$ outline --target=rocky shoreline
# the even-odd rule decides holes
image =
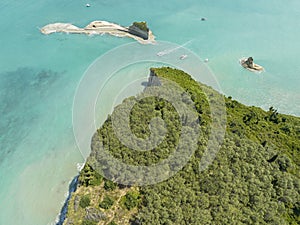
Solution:
[[[78,185],[78,181],[79,175],[78,175],[74,177],[69,186],[69,188],[68,195],[62,208],[59,215],[58,222],[57,221],[56,225],[63,225],[64,222],[66,218],[67,214],[69,201],[71,197],[72,193],[74,193],[77,189]]]

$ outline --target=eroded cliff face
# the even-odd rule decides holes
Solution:
[[[155,71],[151,69],[150,71],[150,75],[148,79],[148,84],[146,85],[151,86],[160,86],[161,84],[161,83],[158,77],[155,73]]]
[[[147,40],[149,37],[149,30],[145,31],[147,30],[143,30],[133,24],[134,25],[131,25],[128,29],[128,31],[129,33],[137,36],[144,39],[145,40]]]

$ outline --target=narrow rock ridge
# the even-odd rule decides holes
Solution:
[[[112,23],[105,21],[93,21],[85,27],[81,28],[69,23],[57,23],[49,24],[45,26],[40,29],[41,33],[48,35],[48,34],[57,33],[62,32],[60,33],[65,33],[93,35],[101,35],[108,34],[113,36],[122,37],[127,37],[132,38],[136,40],[142,44],[155,44],[155,37],[150,29],[147,32],[135,27],[136,26],[125,27]]]

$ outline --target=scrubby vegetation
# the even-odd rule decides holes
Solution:
[[[148,32],[149,30],[146,22],[134,22],[133,25],[134,26],[140,29],[141,30]]]
[[[114,204],[114,200],[110,197],[106,195],[99,205],[100,208],[107,209],[112,208],[110,207]]]
[[[127,210],[130,210],[135,207],[139,205],[138,204],[140,201],[140,197],[138,192],[135,192],[131,191],[129,192],[123,197],[122,202],[124,206],[125,206]]]
[[[85,195],[81,197],[79,204],[82,208],[85,208],[89,206],[91,201],[90,198],[90,196],[89,195]]]
[[[101,184],[103,179],[101,175],[93,170],[88,164],[85,164],[84,168],[81,171],[79,178],[79,185],[86,186],[84,187],[92,186],[96,186]]]
[[[87,219],[83,220],[84,221],[80,224],[83,225],[97,225],[97,223],[92,221],[86,220]]]
[[[117,184],[109,180],[105,180],[104,185],[104,189],[108,191],[112,191],[116,189],[117,185]]]
[[[227,123],[226,134],[222,145],[215,159],[207,170],[199,172],[199,163],[205,151],[210,132],[211,118],[207,96],[216,101],[221,95],[212,89],[195,81],[187,74],[179,70],[165,67],[151,70],[159,77],[163,77],[176,82],[191,96],[198,114],[201,127],[201,134],[198,141],[198,148],[184,168],[166,181],[153,185],[137,188],[133,187],[119,187],[113,182],[103,181],[100,175],[91,168],[88,163],[97,160],[102,163],[101,159],[97,158],[97,148],[94,146],[90,157],[80,176],[80,180],[82,187],[92,190],[100,189],[105,191],[104,195],[112,196],[114,191],[119,196],[115,196],[116,200],[111,208],[115,213],[111,221],[106,223],[128,224],[130,219],[131,223],[147,225],[160,224],[206,224],[291,224],[295,225],[300,223],[300,119],[296,117],[278,113],[271,105],[268,112],[256,107],[248,107],[234,100],[230,97],[224,99],[227,115]],[[114,157],[118,158],[127,163],[135,165],[149,165],[154,164],[165,158],[174,151],[179,139],[182,126],[180,119],[173,106],[164,100],[152,97],[137,101],[133,108],[130,117],[130,124],[132,132],[142,139],[150,136],[149,121],[154,117],[160,117],[165,121],[168,131],[163,142],[152,151],[139,152],[130,150],[117,139],[113,133],[110,116],[96,134]],[[129,218],[120,222],[122,217]],[[95,186],[101,179],[101,185]],[[126,211],[118,211],[125,207]],[[69,207],[74,207],[72,202]]]
[[[109,225],[118,225],[113,221],[108,224]]]

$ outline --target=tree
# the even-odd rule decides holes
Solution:
[[[248,107],[230,98],[226,98],[227,122],[226,136],[214,160],[207,170],[199,172],[199,164],[204,153],[207,149],[207,143],[210,137],[212,117],[206,95],[219,107],[218,98],[223,97],[212,89],[195,81],[187,74],[180,70],[164,67],[150,70],[158,76],[174,81],[183,88],[182,101],[189,105],[189,101],[185,94],[189,95],[195,105],[201,126],[201,133],[197,139],[198,147],[186,165],[178,173],[161,183],[142,187],[137,192],[134,186],[121,200],[121,205],[131,212],[137,212],[132,221],[146,225],[159,224],[280,224],[299,224],[299,216],[300,182],[299,177],[300,153],[300,119],[292,116],[282,115],[272,107],[268,112],[256,107]],[[137,102],[130,113],[130,128],[134,134],[140,138],[146,138],[150,136],[149,122],[156,117],[163,119],[167,129],[164,140],[154,149],[150,151],[133,151],[121,143],[114,133],[110,117],[96,133],[97,142],[92,142],[92,153],[88,161],[98,161],[101,165],[105,165],[107,174],[113,174],[111,162],[101,161],[98,152],[98,142],[102,142],[112,155],[126,163],[134,165],[152,165],[166,158],[175,150],[180,138],[182,127],[190,123],[185,115],[180,117],[172,105],[166,101],[153,97],[145,98],[139,101],[134,96],[129,99]],[[101,203],[103,208],[109,208],[113,203],[105,196],[118,186],[112,181],[105,180],[104,187],[106,192]],[[81,173],[83,184],[91,185],[91,181],[95,175],[91,169],[87,167]],[[177,166],[180,159],[178,156],[170,166]],[[121,173],[121,179],[127,178],[128,174]],[[184,144],[189,145],[192,140],[187,140]],[[122,109],[122,104],[116,108]]]
[[[79,204],[82,208],[85,208],[89,206],[91,201],[90,198],[90,196],[89,195],[85,195],[81,197]]]
[[[99,205],[100,208],[107,209],[112,208],[110,207],[114,204],[114,200],[107,195],[103,198],[103,199],[101,203]]]
[[[123,197],[122,201],[125,207],[129,210],[137,206],[139,202],[140,198],[139,193],[137,192],[130,191]]]
[[[116,189],[117,185],[117,184],[110,180],[105,180],[104,186],[105,190],[110,191],[112,191]]]

